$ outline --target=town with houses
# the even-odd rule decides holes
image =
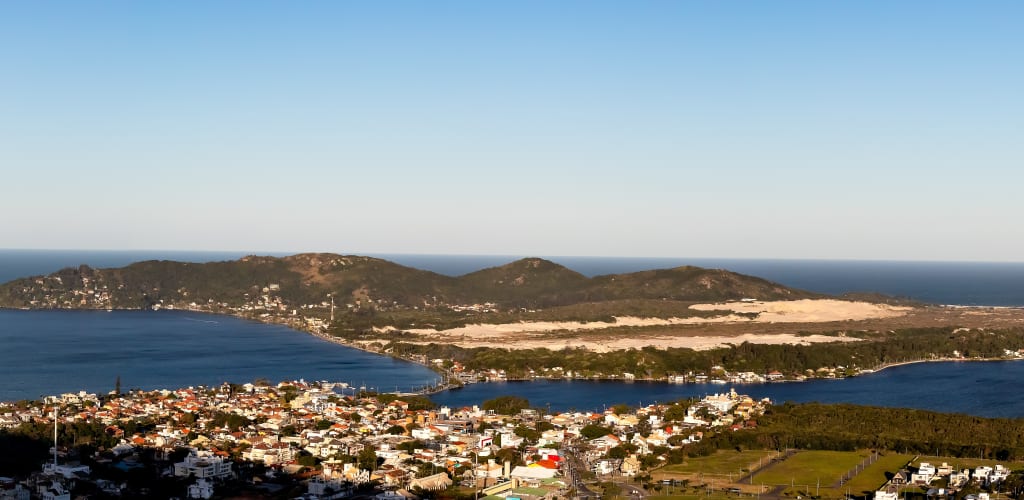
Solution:
[[[433,491],[463,488],[481,498],[555,499],[571,497],[578,487],[566,478],[566,464],[575,460],[597,474],[635,475],[659,460],[651,450],[699,441],[706,430],[718,427],[751,425],[768,403],[731,392],[710,396],[689,407],[682,421],[666,423],[661,416],[667,408],[655,405],[618,414],[612,411],[545,414],[540,410],[526,408],[510,416],[479,408],[415,408],[400,395],[359,395],[343,384],[296,381],[277,384],[222,385],[100,396],[83,392],[50,397],[36,403],[0,404],[0,429],[13,429],[28,423],[47,427],[64,436],[77,424],[97,424],[113,447],[96,449],[92,456],[73,456],[65,446],[58,447],[42,469],[23,478],[0,477],[0,499],[70,499],[74,491],[91,491],[114,497],[146,495],[108,471],[129,471],[141,467],[159,468],[158,475],[181,480],[180,498],[212,498],[220,488],[254,488],[272,494],[286,488],[302,487],[301,498],[344,498],[358,495],[384,500],[414,499]],[[609,451],[615,448],[632,450],[624,456]],[[605,429],[588,439],[587,429]]]
[[[596,496],[579,478],[636,478],[665,463],[665,452],[700,442],[708,432],[729,432],[753,426],[770,403],[730,392],[708,396],[686,407],[685,414],[666,419],[669,405],[653,405],[621,411],[552,413],[527,408],[508,414],[480,407],[435,409],[422,394],[372,394],[340,383],[292,381],[277,384],[257,383],[98,395],[85,393],[65,394],[36,402],[0,403],[0,432],[30,426],[52,428],[58,435],[52,457],[37,471],[19,477],[0,477],[0,500],[149,497],[210,498],[255,491],[270,497],[405,500],[443,496],[453,498],[545,500]],[[326,333],[336,310],[333,297],[317,303],[292,306],[281,299],[279,284],[266,284],[238,305],[193,299],[187,289],[176,290],[180,300],[155,301],[150,308],[226,314],[285,324],[332,341],[396,357],[381,344],[353,344]],[[500,369],[470,369],[458,362],[408,354],[400,357],[432,368],[443,376],[443,383],[422,393],[468,383],[522,379],[585,379],[650,380],[646,374],[581,372],[555,367],[540,367],[511,375]],[[897,500],[902,485],[928,486],[941,478],[944,488],[930,488],[928,497],[943,497],[965,484],[998,485],[1010,472],[1002,464],[958,470],[925,462],[913,470],[894,471],[892,479],[874,494],[875,500]],[[670,383],[743,384],[851,377],[872,371],[856,367],[830,366],[796,372],[735,372],[713,365],[707,371],[689,371],[658,378]],[[37,278],[25,292],[43,292],[31,307],[114,309],[113,291],[83,275],[81,288],[65,289],[59,275]],[[495,303],[444,306],[456,311],[491,312]],[[68,436],[68,431],[85,425],[100,429],[102,436]],[[368,296],[337,307],[355,310],[367,304],[387,309]],[[1004,351],[1004,359],[1024,359],[1024,349]],[[159,493],[145,483],[155,478],[166,478]],[[77,445],[100,443],[86,456]],[[941,359],[964,359],[955,351]],[[990,500],[984,491],[971,500]]]
[[[701,441],[708,432],[729,432],[753,426],[771,402],[741,395],[732,390],[693,401],[681,412],[666,404],[591,412],[550,413],[526,407],[507,415],[477,406],[460,408],[436,407],[417,395],[361,393],[343,383],[298,381],[132,392],[102,396],[81,392],[48,397],[40,401],[0,404],[0,432],[31,424],[53,430],[57,443],[42,468],[23,477],[0,477],[0,499],[128,498],[169,493],[150,490],[148,484],[158,478],[173,498],[212,498],[249,491],[276,498],[407,500],[435,497],[445,492],[461,492],[463,498],[546,500],[595,496],[581,480],[580,470],[593,482],[612,477],[625,482],[665,463],[665,451]],[[922,463],[916,471],[901,470],[875,494],[875,500],[894,500],[901,485],[926,485],[941,477],[953,489],[972,481],[991,486],[1006,478],[1010,470],[1000,465],[966,470]],[[82,424],[101,429],[103,446],[93,446],[88,457],[64,443],[81,444],[79,435],[67,436]],[[145,481],[132,481],[133,471]]]

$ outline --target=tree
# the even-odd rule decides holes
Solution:
[[[604,436],[612,433],[612,430],[606,427],[595,424],[589,424],[580,430],[582,436],[589,440]]]
[[[315,457],[307,452],[300,452],[296,458],[296,463],[303,466],[310,467],[316,467],[319,463],[319,459]]]
[[[676,403],[678,404],[674,404],[667,409],[664,414],[664,418],[666,421],[673,422],[683,421],[685,419],[687,407]]]
[[[525,398],[517,396],[503,396],[489,400],[484,401],[481,407],[485,410],[505,415],[512,415],[520,413],[524,409],[529,408],[529,401]]]
[[[502,448],[494,455],[499,463],[510,462],[511,466],[514,467],[520,465],[524,465],[521,454],[518,451],[511,448]]]
[[[639,449],[636,445],[629,443],[624,443],[610,449],[607,454],[608,458],[619,459],[623,459],[630,455],[630,454],[634,453]]]
[[[377,462],[378,458],[375,451],[372,447],[367,446],[357,454],[357,463],[359,468],[368,470],[372,472],[377,469]]]
[[[607,457],[613,459],[625,459],[629,454],[627,450],[621,445],[611,448],[607,453]]]
[[[517,436],[522,437],[532,443],[537,441],[540,437],[540,432],[539,432],[524,425],[520,425],[515,428],[514,432]]]
[[[616,404],[611,407],[612,412],[616,415],[621,415],[630,413],[632,411],[632,407],[626,404]]]
[[[652,429],[651,422],[646,418],[639,421],[635,428],[636,433],[645,438],[651,433]]]
[[[413,453],[417,449],[426,448],[426,444],[420,440],[411,440],[407,441],[400,442],[396,447],[400,450],[405,451],[409,453]]]
[[[1024,473],[1020,472],[1013,472],[1002,482],[1001,487],[1011,496],[1018,499],[1024,491]]]

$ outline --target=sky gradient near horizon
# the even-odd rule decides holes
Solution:
[[[502,2],[108,2],[10,2],[0,5],[0,194],[0,248],[235,250],[239,251],[380,253],[1022,261],[1024,256],[1020,186],[1024,185],[1024,29],[1024,4],[1017,2],[674,2],[532,1]]]

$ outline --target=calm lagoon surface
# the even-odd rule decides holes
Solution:
[[[326,380],[376,388],[382,391],[408,390],[437,382],[437,374],[422,366],[338,345],[283,326],[258,323],[233,317],[171,311],[36,311],[0,310],[0,401],[32,399],[45,395],[82,391],[105,393],[113,390],[117,377],[121,377],[122,389],[152,389],[219,384],[224,382],[245,383],[264,378],[274,382],[285,380]]]
[[[263,377],[271,381],[300,379],[337,381],[384,391],[406,391],[438,381],[437,375],[426,367],[334,344],[282,326],[262,324],[232,317],[172,311],[32,311],[0,310],[0,402],[82,390],[105,393],[112,390],[119,375],[124,389],[151,389],[249,382]],[[1024,361],[998,362],[947,362],[910,364],[851,379],[784,383],[733,385],[597,381],[551,381],[480,383],[430,396],[436,402],[451,406],[469,406],[507,393],[528,398],[534,406],[556,409],[600,410],[614,404],[642,405],[735,390],[740,393],[776,401],[847,403],[924,409],[996,417],[1024,417],[1024,398],[1019,398],[1019,387],[1024,378]]]
[[[635,406],[708,395],[733,389],[758,399],[766,397],[777,403],[786,401],[836,403],[912,408],[990,417],[1024,418],[1024,398],[1020,398],[1020,384],[1024,377],[1024,361],[995,361],[991,362],[944,362],[908,364],[849,379],[760,384],[673,384],[658,382],[639,382],[591,381],[585,380],[479,383],[432,396],[433,401],[451,406],[472,405],[499,395],[516,395],[528,398],[533,406],[555,409],[600,410],[619,403]]]

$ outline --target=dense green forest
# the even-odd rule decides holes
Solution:
[[[765,415],[759,418],[757,428],[739,432],[719,434],[712,442],[718,449],[739,447],[776,449],[793,448],[823,450],[852,450],[868,448],[929,455],[1010,460],[1024,459],[1024,419],[1000,419],[908,409],[868,407],[845,404],[796,404],[789,403],[771,407]]]

